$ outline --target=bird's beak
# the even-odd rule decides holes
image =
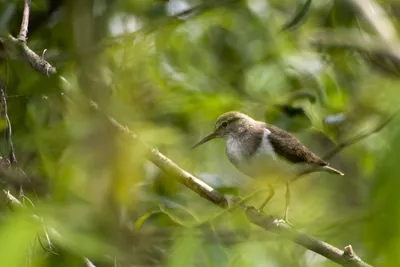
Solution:
[[[211,140],[219,137],[219,134],[215,132],[214,132],[210,134],[205,137],[193,146],[192,147],[191,149],[193,149]]]

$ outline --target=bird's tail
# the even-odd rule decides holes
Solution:
[[[345,174],[341,172],[340,171],[333,168],[327,165],[326,165],[322,167],[325,171],[331,173],[343,176]]]

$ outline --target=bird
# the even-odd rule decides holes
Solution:
[[[272,167],[278,166],[287,170],[288,167],[301,166],[311,168],[315,171],[323,171],[337,175],[345,175],[342,172],[330,166],[329,163],[323,160],[315,154],[303,144],[292,134],[276,126],[260,121],[255,120],[246,114],[236,111],[229,111],[219,116],[215,123],[214,131],[192,146],[193,149],[211,140],[218,138],[222,138],[226,140],[226,154],[230,162],[241,172],[247,176],[254,178],[264,177],[271,172]],[[288,223],[288,215],[290,200],[290,190],[289,183],[296,175],[284,178],[286,186],[286,205],[283,219]],[[262,212],[265,206],[275,194],[274,188],[269,184],[270,191],[269,194],[258,210]],[[303,175],[298,172],[297,175]]]

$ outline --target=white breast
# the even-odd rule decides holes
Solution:
[[[235,139],[230,136],[227,140],[227,153],[231,161],[235,164],[239,163],[244,164],[249,163],[256,160],[266,160],[271,158],[275,159],[276,155],[268,139],[270,132],[268,129],[265,129],[262,141],[260,146],[257,151],[256,151],[249,160],[246,153],[246,149],[249,145],[244,142],[239,142]]]
[[[245,158],[243,150],[243,145],[242,143],[237,141],[235,138],[229,137],[228,137],[226,145],[226,148],[227,154],[229,158],[234,164],[244,161]]]
[[[264,133],[260,148],[259,149],[256,154],[255,157],[259,156],[264,157],[271,157],[275,160],[276,159],[276,155],[274,150],[268,138],[268,137],[271,133],[268,129],[264,129]]]
[[[268,129],[265,129],[261,143],[257,151],[248,159],[245,148],[247,146],[246,142],[238,142],[232,138],[227,138],[227,152],[229,159],[236,167],[240,171],[250,177],[256,178],[263,177],[263,179],[268,179],[268,183],[276,183],[275,179],[281,180],[282,177],[286,178],[290,177],[291,166],[287,165],[286,161],[279,160],[268,138],[271,133]]]

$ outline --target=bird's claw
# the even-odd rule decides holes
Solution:
[[[280,219],[277,221],[277,225],[279,226],[281,225],[285,225],[290,227],[293,228],[293,224],[288,221],[288,220],[284,218],[285,219]]]

